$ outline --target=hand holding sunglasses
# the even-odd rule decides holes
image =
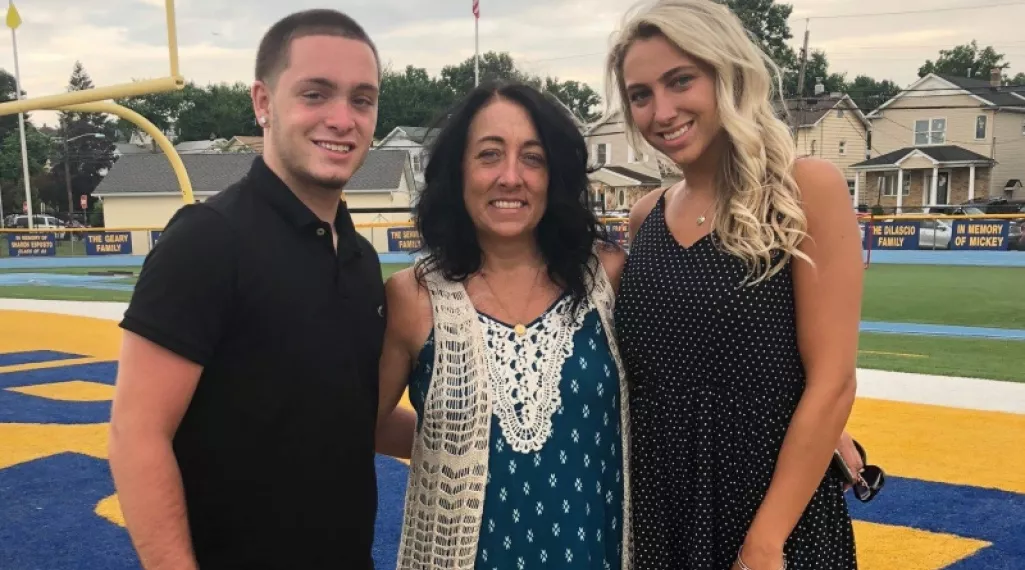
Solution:
[[[864,467],[856,472],[851,468],[839,450],[835,450],[831,466],[854,491],[856,497],[862,502],[867,502],[871,500],[879,493],[885,482],[885,473],[879,466],[867,464],[867,455],[862,445],[855,440],[851,440],[861,459]]]

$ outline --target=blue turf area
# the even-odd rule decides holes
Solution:
[[[902,323],[871,321],[862,321],[860,327],[862,332],[951,337],[1025,341],[1025,330],[975,327]]]
[[[53,273],[26,273],[6,273],[0,274],[0,287],[9,286],[43,286],[100,289],[132,292],[134,288],[134,284],[121,282],[126,278],[117,276],[83,275],[77,275]]]
[[[51,362],[62,360],[84,358],[84,355],[73,354],[55,351],[44,350],[38,351],[15,352],[9,353],[0,353],[0,367]]]

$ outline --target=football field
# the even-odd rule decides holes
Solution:
[[[139,567],[123,525],[106,458],[106,438],[120,332],[116,324],[124,309],[123,303],[0,300],[0,424],[0,568],[15,570],[74,568],[85,570],[116,570]],[[1025,384],[867,370],[859,370],[859,397],[849,429],[867,448],[870,462],[883,466],[890,476],[885,490],[869,505],[849,498],[863,570],[1011,569],[1025,564],[1025,462]],[[381,498],[375,554],[379,569],[393,569],[401,515],[406,468],[403,463],[384,457],[378,459]]]

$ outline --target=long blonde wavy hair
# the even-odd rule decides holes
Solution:
[[[716,176],[716,191],[719,197],[714,227],[723,249],[748,263],[750,284],[775,276],[793,256],[810,261],[798,248],[807,234],[807,221],[800,199],[800,192],[791,172],[796,155],[791,132],[786,124],[778,118],[772,103],[773,96],[782,93],[781,71],[750,37],[739,20],[727,7],[712,0],[657,0],[636,5],[625,17],[620,30],[616,32],[606,64],[607,103],[618,97],[629,140],[635,148],[652,148],[644,140],[633,120],[623,72],[625,54],[636,40],[660,36],[714,70],[718,113],[729,143]],[[783,254],[773,261],[776,251]]]

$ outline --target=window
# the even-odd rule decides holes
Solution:
[[[846,141],[842,140],[839,143],[839,145],[838,152],[840,156],[845,156],[846,152]]]
[[[596,158],[597,164],[602,165],[608,164],[609,158],[609,143],[600,143],[596,145]]]
[[[981,115],[976,118],[975,135],[976,140],[983,140],[986,138],[987,120],[987,115]]]
[[[882,196],[893,197],[897,196],[897,181],[898,177],[897,173],[887,173],[880,175],[877,184]],[[906,196],[910,195],[910,172],[906,172],[903,181],[901,195]]]
[[[946,120],[942,118],[935,118],[933,119],[924,119],[915,121],[914,132],[914,143],[916,146],[937,144],[943,144],[945,141]]]
[[[811,143],[811,153],[810,151],[811,156],[815,156],[817,151],[817,140],[812,140]]]
[[[417,152],[411,153],[412,161],[412,165],[413,171],[418,173],[423,171],[422,170],[421,155]]]
[[[630,163],[634,163],[638,162],[637,158],[637,154],[633,147],[631,146],[632,147],[628,147],[628,162]]]
[[[844,109],[842,108],[838,108],[837,111],[837,115],[835,115],[839,118],[843,118],[844,116]]]

